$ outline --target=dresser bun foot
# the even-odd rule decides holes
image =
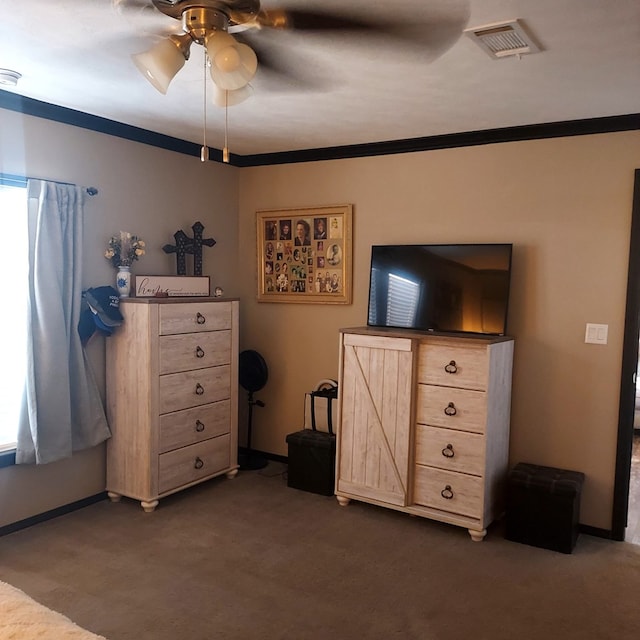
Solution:
[[[140,503],[143,509],[146,513],[150,513],[153,512],[159,503],[159,501],[157,500],[154,500],[150,501],[141,501]]]
[[[468,531],[472,540],[475,542],[482,542],[487,533],[486,529],[480,530],[482,531],[473,530],[469,529]]]
[[[231,470],[226,473],[226,477],[229,479],[232,479],[236,477],[238,473],[238,468]]]
[[[115,503],[120,502],[122,496],[120,494],[112,492],[108,492],[108,498],[109,498],[111,502]]]
[[[336,496],[336,498],[340,506],[346,506],[349,504],[350,500],[351,499],[346,497],[340,496]]]

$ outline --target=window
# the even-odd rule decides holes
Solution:
[[[6,300],[0,315],[0,352],[2,356],[0,363],[0,451],[15,448],[20,408],[26,371],[26,342],[28,283],[28,241],[27,218],[27,193],[26,186],[10,186],[0,183],[0,209],[5,229],[10,228],[12,232],[4,238],[2,250],[2,262],[4,266],[3,280],[5,293],[11,300],[10,305]]]
[[[391,273],[387,276],[389,281],[388,286],[389,292],[386,323],[390,326],[403,327],[411,327],[415,326],[418,303],[420,295],[420,284],[410,280]]]
[[[372,267],[370,277],[369,306],[368,323],[375,326],[407,327],[411,328],[416,326],[417,317],[421,291],[420,283],[401,276]],[[376,292],[380,289],[384,293],[376,298]],[[383,286],[383,282],[386,277],[386,286]]]

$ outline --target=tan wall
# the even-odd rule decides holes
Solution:
[[[377,243],[513,242],[514,249],[509,332],[516,338],[512,414],[511,459],[580,470],[586,473],[581,522],[608,530],[611,524],[622,344],[634,169],[640,166],[640,132],[633,132],[483,146],[389,156],[243,169],[240,175],[240,264],[242,311],[241,347],[256,349],[266,358],[271,377],[264,390],[255,395],[267,404],[254,412],[253,447],[286,456],[285,435],[303,426],[303,395],[321,378],[338,376],[338,328],[366,324],[370,246]],[[255,210],[343,203],[354,204],[353,304],[349,306],[256,303]],[[586,322],[609,324],[608,346],[584,344]]]
[[[238,169],[214,163],[202,164],[198,159],[117,138],[0,109],[0,172],[65,181],[98,188],[100,194],[88,200],[86,207],[84,272],[83,285],[87,287],[114,284],[115,272],[103,255],[108,237],[122,230],[138,233],[147,243],[148,254],[133,266],[134,274],[175,274],[175,256],[165,254],[160,247],[173,241],[173,235],[180,227],[191,236],[191,227],[198,219],[204,225],[206,237],[213,236],[218,242],[213,248],[204,248],[204,274],[211,276],[212,287],[220,285],[230,297],[237,294],[236,278],[238,187]],[[40,467],[17,466],[0,469],[0,527],[103,491],[105,486],[104,445],[64,461]],[[104,338],[95,336],[89,344],[88,351],[97,377],[104,393]]]
[[[513,242],[515,246],[510,325],[516,344],[512,422],[511,458],[583,470],[587,475],[581,521],[596,527],[609,528],[612,500],[623,323],[634,168],[640,167],[640,132],[514,143],[371,158],[240,169],[235,169],[72,127],[0,110],[0,172],[31,175],[95,186],[101,191],[87,206],[85,286],[96,286],[112,282],[113,271],[102,256],[107,237],[121,229],[141,234],[150,246],[149,254],[133,268],[136,273],[174,274],[174,259],[159,251],[179,227],[186,230],[199,219],[218,244],[205,252],[205,272],[231,296],[241,296],[241,348],[255,348],[264,355],[270,368],[270,383],[256,396],[268,405],[254,411],[254,447],[286,456],[285,435],[303,426],[303,394],[320,378],[337,376],[338,328],[365,324],[370,246],[375,243],[443,242]],[[354,204],[354,302],[347,306],[256,303],[255,209],[350,203]],[[104,489],[104,448],[99,447],[68,460],[39,468],[11,467],[0,470],[0,526],[94,494]],[[608,346],[584,345],[585,322],[609,323]],[[100,384],[104,381],[103,339],[95,338],[88,349]]]

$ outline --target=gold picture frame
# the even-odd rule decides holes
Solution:
[[[257,211],[258,301],[269,302],[317,303],[351,304],[352,254],[352,204],[330,206]]]

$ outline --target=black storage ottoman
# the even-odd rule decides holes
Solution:
[[[584,473],[525,463],[519,463],[510,472],[508,477],[505,534],[505,539],[565,553],[572,553],[577,540],[578,534],[581,491],[584,480]]]
[[[288,447],[288,486],[294,488],[328,496],[334,495],[336,444],[336,438],[334,434],[308,429],[304,429],[286,436]]]

